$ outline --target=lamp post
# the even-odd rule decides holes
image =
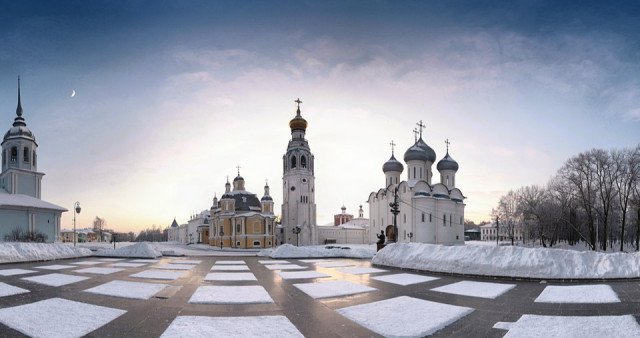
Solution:
[[[224,233],[223,229],[221,229],[220,234],[220,247],[221,251],[223,247],[223,239]]]
[[[193,236],[193,233],[190,233],[189,236],[189,244],[193,244],[193,238],[192,240]]]
[[[297,246],[299,246],[299,235],[301,231],[301,228],[299,226],[295,226],[292,230],[295,235],[296,233],[297,239]]]
[[[394,202],[389,204],[391,208],[390,210],[393,215],[393,227],[394,231],[392,239],[391,237],[392,242],[397,242],[398,237],[397,216],[399,213],[398,192],[398,188],[397,185],[394,191]]]
[[[80,203],[77,200],[74,205],[74,217],[73,221],[74,227],[74,236],[73,234],[74,248],[76,245],[76,214],[79,214],[81,211]]]

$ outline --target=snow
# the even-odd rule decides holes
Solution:
[[[162,252],[151,244],[146,242],[141,242],[135,244],[113,250],[114,249],[102,249],[95,252],[93,256],[121,257],[140,258],[154,258],[162,256]]]
[[[354,264],[337,262],[330,262],[328,263],[321,263],[315,264],[318,266],[327,268],[342,267],[354,266]]]
[[[587,337],[594,338],[627,337],[640,337],[640,326],[632,315],[612,316],[555,316],[533,315],[524,314],[519,320],[514,323],[508,323],[500,322],[495,324],[494,328],[508,329],[509,331],[504,337],[514,338],[514,337],[579,338]]]
[[[388,245],[376,254],[372,260],[372,264],[427,271],[479,275],[502,276],[548,279],[590,279],[613,278],[640,278],[640,253],[616,253],[580,252],[572,250],[537,248],[527,248],[511,246],[484,246],[480,245],[450,246],[416,243],[396,243]]]
[[[38,272],[38,271],[15,268],[13,269],[6,269],[0,270],[0,276],[11,276],[16,275],[33,273]]]
[[[350,274],[358,275],[363,274],[367,274],[384,272],[388,272],[388,270],[366,267],[357,267],[359,268],[338,269],[336,270],[338,271]]]
[[[204,279],[204,281],[257,281],[256,277],[251,273],[242,273],[233,272],[229,273],[208,273]]]
[[[0,323],[29,336],[36,337],[66,338],[83,336],[99,328],[117,318],[127,311],[57,298],[52,298],[33,303],[14,307],[0,309]]]
[[[431,289],[433,291],[466,296],[494,299],[510,290],[516,286],[515,284],[507,284],[484,282],[461,281],[459,282]]]
[[[250,270],[248,266],[244,265],[213,265],[211,269],[211,271],[248,271]]]
[[[38,261],[43,261],[67,258],[82,257],[90,256],[93,254],[90,250],[82,248],[74,248],[68,245],[51,243],[24,243],[2,242],[0,245],[0,263]]]
[[[85,277],[54,273],[50,274],[36,276],[20,278],[27,281],[28,281],[55,287],[69,284],[78,282],[89,279],[91,277]]]
[[[74,270],[73,272],[80,273],[94,273],[100,275],[107,275],[118,272],[123,271],[125,270],[123,269],[109,268],[99,268],[93,267],[91,268],[82,269],[78,270]]]
[[[16,207],[21,208],[32,208],[50,210],[62,212],[68,211],[67,209],[31,196],[22,194],[9,194],[5,189],[0,189],[0,206],[7,206],[12,209]]]
[[[191,264],[196,265],[201,263],[203,261],[199,260],[174,260],[169,262],[171,264]]]
[[[289,264],[290,262],[286,260],[259,260],[258,262],[261,264],[265,265],[266,264]]]
[[[141,267],[147,265],[144,263],[137,263],[121,262],[117,262],[119,263],[110,264],[110,266],[117,267],[121,267],[132,268]]]
[[[59,270],[73,268],[77,268],[77,266],[71,265],[59,265],[53,264],[55,265],[50,265],[40,266],[34,267],[40,269],[55,270]]]
[[[231,265],[246,264],[244,260],[220,260],[215,262],[216,265]]]
[[[98,260],[101,260],[99,261],[110,262],[122,261],[125,259],[123,258],[102,258]]]
[[[130,260],[130,262],[135,263],[155,263],[160,261],[160,259],[136,259],[134,260]]]
[[[169,280],[175,280],[183,276],[187,272],[177,271],[166,271],[150,270],[146,270],[129,276],[131,277],[148,279]]]
[[[113,268],[99,267],[90,267],[92,268],[88,268],[72,271],[75,273],[85,273],[98,274],[105,275],[114,273],[122,271],[124,271],[124,269]]]
[[[19,294],[31,292],[28,290],[17,287],[1,282],[0,283],[0,297],[2,297]]]
[[[194,293],[188,303],[205,304],[239,304],[262,303],[273,303],[272,299],[267,292],[262,286],[200,286]]]
[[[434,333],[475,311],[471,308],[456,306],[423,300],[406,296],[394,298],[376,302],[348,307],[336,310],[340,314],[366,328],[386,337],[423,337]]]
[[[304,246],[300,247],[289,244],[284,244],[274,248],[264,249],[258,253],[258,256],[267,256],[271,258],[309,258],[332,257],[359,258],[367,259],[373,257],[376,251],[375,245],[345,245],[339,246],[335,245],[331,246],[320,245],[316,246]]]
[[[161,291],[169,285],[164,284],[137,282],[115,280],[83,291],[85,292],[109,296],[146,300],[152,297],[157,293]]]
[[[620,300],[614,290],[608,285],[571,285],[567,286],[547,286],[534,302],[549,303],[619,303]]]
[[[282,272],[278,272],[278,274],[281,278],[286,279],[299,279],[320,278],[324,278],[331,277],[330,275],[315,271],[292,271],[294,272],[286,271],[280,271]]]
[[[284,316],[262,316],[240,317],[215,317],[193,316],[177,316],[160,338],[184,337],[203,338],[238,338],[251,337],[274,338],[302,338],[304,337],[290,321]]]
[[[325,298],[343,296],[374,291],[377,291],[377,289],[348,281],[340,280],[336,281],[322,282],[310,283],[294,284],[294,286],[313,298]]]
[[[157,269],[177,270],[190,270],[194,268],[194,265],[186,264],[162,264],[164,265],[160,265],[153,267]]]
[[[425,276],[407,273],[399,273],[401,274],[396,274],[380,276],[372,277],[370,278],[372,279],[395,284],[403,286],[421,283],[436,280],[440,278],[435,277]]]
[[[104,262],[96,261],[81,261],[77,262],[74,262],[69,264],[80,265],[94,265],[103,263]]]
[[[269,265],[264,265],[267,269],[272,270],[293,270],[304,269],[308,268],[306,266],[302,266],[295,264],[267,264]]]
[[[332,261],[329,259],[300,259],[299,261],[303,262],[304,263],[314,263],[323,262],[327,262]]]

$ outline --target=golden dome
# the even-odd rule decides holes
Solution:
[[[289,125],[292,131],[295,130],[300,130],[305,131],[307,127],[308,123],[301,115],[299,107],[297,110],[297,115],[290,121]]]

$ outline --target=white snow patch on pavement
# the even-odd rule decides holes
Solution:
[[[133,259],[135,260],[130,260],[130,262],[135,263],[155,263],[161,261],[158,259]]]
[[[497,323],[493,328],[501,328],[508,327],[509,331],[504,337],[510,338],[531,337],[560,338],[582,338],[586,337],[593,338],[627,337],[640,337],[640,326],[632,315],[612,316],[555,316],[533,315],[526,314],[521,316],[519,320],[514,323]]]
[[[301,279],[320,278],[324,278],[331,277],[330,275],[315,271],[282,271],[277,273],[281,278],[286,279]]]
[[[83,248],[75,248],[72,246],[64,244],[48,243],[22,243],[4,242],[0,244],[0,263],[38,261],[43,261],[68,258],[93,256],[91,250]]]
[[[109,296],[147,300],[168,286],[169,285],[164,284],[137,282],[115,280],[83,291],[85,292]]]
[[[302,266],[295,264],[266,264],[268,265],[264,265],[267,269],[272,270],[292,270],[307,269],[307,267],[306,266]]]
[[[284,244],[274,248],[262,249],[258,254],[258,256],[267,256],[271,258],[312,258],[333,257],[356,258],[368,259],[374,256],[376,252],[376,245],[327,245],[305,246],[294,246],[290,244]]]
[[[173,264],[191,264],[196,265],[201,263],[203,261],[199,260],[173,260],[168,263]]]
[[[250,271],[249,267],[245,265],[213,265],[210,271]]]
[[[86,277],[69,275],[63,274],[53,273],[51,274],[41,275],[37,276],[20,278],[24,280],[37,283],[55,287],[74,283],[89,279],[91,277]]]
[[[619,303],[620,300],[614,290],[608,285],[569,285],[565,286],[547,286],[534,302],[549,303]]]
[[[87,268],[78,270],[74,270],[73,272],[78,273],[83,273],[98,274],[105,275],[114,273],[122,271],[124,271],[124,269],[115,268],[97,267],[90,267],[92,268]]]
[[[61,265],[56,264],[52,265],[40,266],[33,267],[39,269],[55,270],[59,270],[73,268],[77,268],[77,266],[71,265]]]
[[[345,267],[354,266],[355,264],[348,263],[334,262],[329,262],[327,263],[318,263],[315,265],[322,267],[328,268],[341,267]]]
[[[119,263],[110,264],[110,266],[117,267],[121,267],[132,268],[141,267],[147,265],[146,263],[139,263],[121,262],[117,262]]]
[[[355,275],[366,274],[377,273],[384,272],[388,272],[388,270],[366,267],[357,267],[359,268],[338,269],[336,270],[338,271],[346,273]]]
[[[307,263],[313,263],[324,262],[328,262],[332,260],[328,259],[299,259],[300,262]]]
[[[34,273],[39,271],[31,270],[15,268],[13,269],[6,269],[0,270],[0,276],[11,276],[16,275]]]
[[[273,303],[273,300],[262,286],[199,286],[190,299],[188,303],[205,304],[239,304],[262,303]]]
[[[323,298],[336,297],[356,294],[374,291],[378,289],[343,280],[339,280],[334,281],[310,283],[292,284],[296,287],[313,298]]]
[[[403,286],[421,283],[435,280],[440,279],[436,277],[424,276],[415,274],[405,273],[398,273],[400,274],[395,274],[380,276],[370,277],[373,279]]]
[[[176,270],[190,270],[194,268],[194,265],[186,264],[164,264],[153,267],[153,268],[157,269]]]
[[[628,253],[605,253],[588,251],[582,252],[571,250],[539,248],[526,248],[514,246],[485,246],[479,245],[451,246],[417,243],[395,243],[386,246],[373,257],[372,264],[418,270],[465,274],[550,279],[567,279],[636,278],[640,277],[640,252]]]
[[[69,264],[80,265],[94,265],[103,263],[104,262],[96,261],[81,261],[77,262],[74,262]]]
[[[147,279],[168,280],[175,280],[183,276],[187,272],[179,271],[166,271],[150,270],[146,270],[129,276],[131,277]]]
[[[340,314],[366,328],[386,337],[423,337],[434,333],[475,311],[471,308],[456,306],[423,300],[406,296],[394,298],[376,302],[348,307],[336,310]]]
[[[475,297],[494,299],[510,290],[516,286],[515,284],[507,284],[484,282],[461,281],[459,282],[431,289],[433,291]]]
[[[100,259],[99,260],[99,261],[110,262],[114,262],[126,260],[123,258],[102,258]]]
[[[127,312],[123,310],[88,304],[57,298],[52,298],[34,303],[0,309],[0,323],[31,337],[64,338],[81,337],[99,328]]]
[[[102,249],[95,252],[93,256],[121,257],[138,258],[154,258],[162,256],[162,252],[153,245],[146,242],[142,242],[131,245],[113,250],[114,249]]]
[[[27,293],[31,291],[21,288],[17,287],[1,282],[0,283],[0,297],[3,297],[18,294]]]
[[[257,281],[257,280],[253,273],[232,272],[226,273],[222,272],[220,273],[209,273],[205,276],[204,281]]]
[[[259,260],[258,262],[261,264],[265,265],[268,264],[289,264],[290,262],[286,260]]]
[[[219,265],[233,265],[246,264],[244,260],[219,260],[214,263],[214,264]]]
[[[304,337],[290,321],[284,316],[264,316],[230,317],[179,316],[177,316],[166,330],[160,338],[186,337],[219,338],[238,338],[251,337],[274,338],[302,338]]]

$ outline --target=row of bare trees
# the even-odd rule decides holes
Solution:
[[[543,247],[555,245],[559,241],[565,241],[572,245],[582,241],[588,244],[592,250],[612,248],[616,242],[620,245],[619,249],[623,252],[625,244],[632,245],[636,251],[640,250],[640,144],[636,148],[609,151],[594,149],[580,154],[567,160],[556,176],[551,179],[546,186],[525,186],[502,196],[492,216],[500,220],[500,226],[506,227],[508,236],[513,240],[516,227],[521,227],[526,239],[539,241]]]

